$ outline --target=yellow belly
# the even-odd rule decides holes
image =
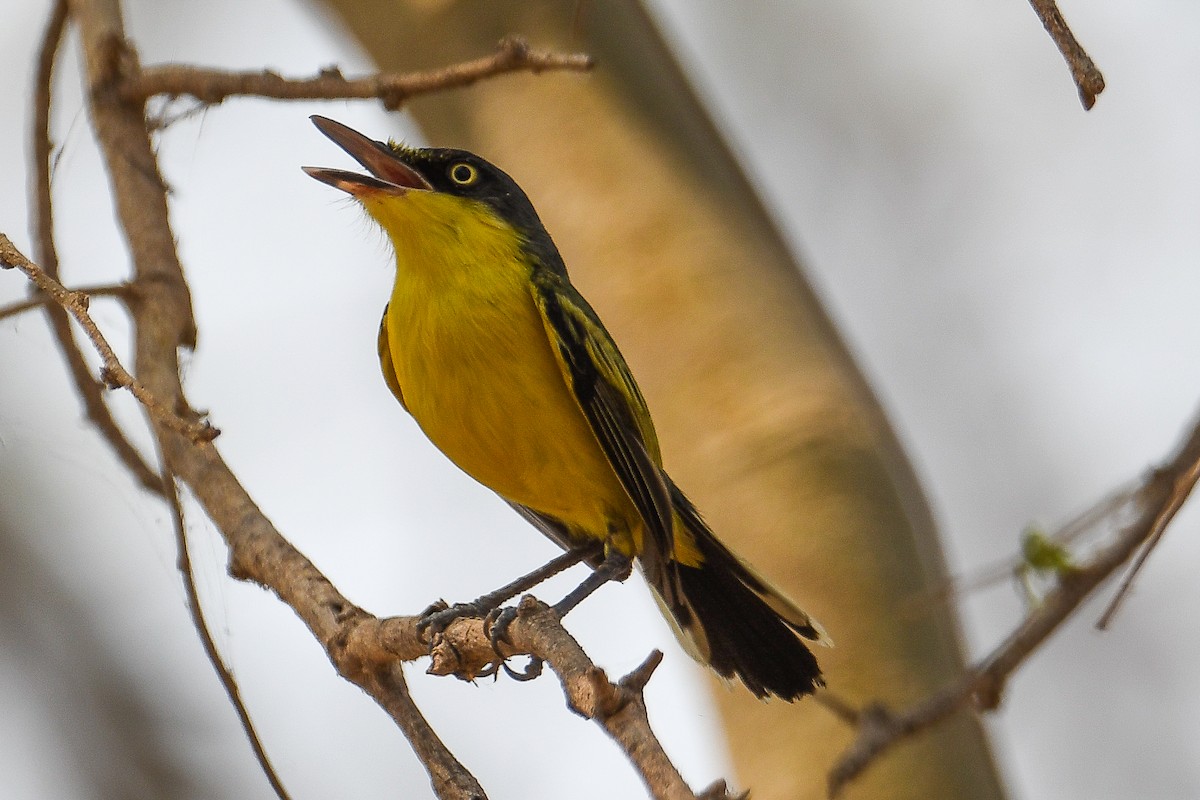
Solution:
[[[407,408],[432,442],[464,471],[505,498],[562,520],[578,536],[601,539],[616,537],[620,549],[637,549],[632,540],[640,538],[639,518],[565,382],[528,285],[521,275],[489,276],[487,288],[461,283],[448,292],[419,276],[405,275],[402,269],[388,310],[388,340],[396,374]]]

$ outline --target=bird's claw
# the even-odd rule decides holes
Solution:
[[[536,678],[543,672],[543,660],[532,654],[528,663],[522,671],[515,670],[508,666],[506,658],[500,650],[500,644],[511,644],[508,634],[508,630],[512,623],[518,616],[518,609],[514,607],[502,607],[491,610],[484,619],[484,629],[497,659],[490,674],[495,674],[498,669],[502,669],[511,678],[519,682],[526,682]]]
[[[419,614],[418,627],[422,624],[427,617],[449,608],[449,604],[443,599],[439,599],[428,606]]]
[[[526,682],[537,678],[543,672],[543,660],[536,656],[531,655],[529,661],[524,670],[520,671],[514,670],[507,665],[506,661],[502,659],[498,662],[501,667],[509,677],[519,682]]]
[[[429,640],[441,633],[454,621],[461,618],[483,616],[483,611],[474,603],[457,603],[451,606],[443,600],[439,600],[423,611],[416,626],[418,636],[425,640]]]
[[[484,619],[484,630],[490,641],[494,650],[499,654],[498,647],[501,643],[511,644],[508,634],[508,630],[512,623],[518,617],[518,610],[514,607],[500,607],[489,612]]]

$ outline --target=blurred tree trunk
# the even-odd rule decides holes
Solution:
[[[522,33],[539,46],[586,49],[600,59],[593,75],[508,79],[415,102],[409,107],[433,143],[476,150],[515,175],[533,199],[582,291],[598,309],[632,365],[655,415],[669,470],[727,542],[778,581],[824,623],[839,646],[819,653],[831,690],[852,702],[878,698],[901,705],[926,694],[962,669],[957,620],[944,608],[913,619],[897,611],[907,600],[946,577],[934,525],[914,475],[876,402],[759,201],[647,19],[633,0],[590,4],[567,0],[513,3],[443,0],[329,0],[382,69],[399,70],[438,65],[486,53],[506,33]],[[741,784],[759,800],[824,797],[826,771],[851,737],[851,729],[813,702],[762,704],[740,688],[729,692],[714,682]],[[971,715],[964,715],[893,753],[848,790],[849,797],[999,799],[1003,794],[981,724]]]

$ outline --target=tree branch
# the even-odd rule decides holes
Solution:
[[[1101,73],[1068,26],[1057,6],[1055,0],[1030,0],[1031,5],[1067,63],[1079,93],[1080,99],[1086,111],[1093,107],[1097,96],[1105,89],[1105,81]]]
[[[1200,418],[1168,460],[1146,477],[1129,501],[1139,514],[1117,534],[1114,540],[1076,568],[1058,575],[1058,583],[1010,636],[964,676],[898,715],[877,702],[870,704],[853,716],[859,735],[829,773],[829,793],[832,798],[886,750],[898,742],[929,727],[968,705],[981,711],[998,707],[1007,678],[1066,620],[1093,591],[1141,549],[1158,540],[1200,479]],[[1127,506],[1111,510],[1112,517]],[[1100,501],[1111,506],[1110,498]]]
[[[549,70],[587,71],[594,65],[591,57],[584,54],[563,54],[532,49],[524,39],[515,36],[502,39],[495,54],[437,69],[404,74],[386,73],[346,79],[336,67],[324,69],[315,78],[289,79],[271,71],[249,72],[229,72],[176,64],[149,67],[124,77],[119,93],[126,102],[141,103],[156,95],[178,96],[189,95],[206,104],[218,104],[234,94],[281,99],[380,99],[386,109],[394,110],[414,96],[468,86],[482,79],[517,71],[538,73]]]
[[[552,610],[531,596],[526,596],[519,602],[517,619],[506,630],[506,642],[500,647],[503,655],[530,655],[546,663],[558,676],[570,710],[597,723],[626,754],[636,767],[647,788],[657,800],[695,800],[695,796],[669,759],[649,725],[643,694],[644,687],[661,660],[662,654],[655,650],[642,665],[614,685],[589,658]],[[449,628],[432,643],[430,674],[475,676],[495,660],[495,652],[482,620],[463,620]]]
[[[506,636],[494,648],[482,618],[462,618],[454,621],[430,643],[423,642],[417,633],[418,617],[397,617],[379,620],[360,611],[357,618],[329,655],[345,676],[373,671],[398,659],[411,660],[431,655],[430,675],[453,675],[467,681],[493,673],[497,657],[529,655],[543,661],[558,677],[570,710],[597,723],[629,757],[655,800],[696,800],[699,796],[692,792],[668,757],[649,725],[642,691],[662,657],[656,650],[642,665],[613,685],[566,630],[553,610],[529,595],[521,599],[515,620],[506,628]],[[722,782],[701,793],[706,798],[728,798]]]
[[[71,315],[81,327],[101,357],[103,363],[102,376],[109,388],[126,388],[136,397],[158,423],[198,441],[210,441],[220,432],[204,421],[199,422],[185,419],[171,411],[164,405],[124,368],[110,345],[88,313],[90,298],[82,292],[68,290],[18,251],[6,235],[0,233],[0,267],[15,267],[25,273],[38,289],[48,295]]]
[[[164,472],[162,479],[165,495],[170,508],[177,549],[177,565],[183,579],[188,609],[203,648],[237,715],[261,769],[279,800],[291,799],[269,758],[242,697],[237,681],[227,666],[214,641],[201,603],[190,556],[183,508],[174,477],[168,472]]]
[[[0,321],[36,309],[46,308],[54,299],[39,292],[26,300],[8,305],[0,308]],[[83,294],[90,298],[103,296],[124,298],[130,296],[131,288],[129,284],[105,284],[96,286],[78,287],[67,291]],[[61,306],[57,306],[58,310],[62,311]]]
[[[1180,509],[1200,477],[1200,460],[1196,460],[1185,473],[1177,476],[1172,480],[1169,496],[1155,519],[1149,534],[1141,545],[1138,554],[1126,576],[1122,581],[1115,595],[1097,623],[1097,628],[1105,631],[1120,608],[1138,574],[1144,566],[1150,554],[1161,541],[1169,523]]]
[[[59,267],[53,229],[51,179],[50,171],[52,146],[49,135],[49,125],[53,70],[59,45],[65,30],[68,15],[66,0],[56,0],[39,47],[34,78],[31,134],[33,179],[30,190],[30,225],[33,238],[35,259],[52,278],[59,279]],[[120,429],[104,400],[103,385],[96,380],[83,356],[65,310],[56,304],[45,305],[49,321],[85,409],[87,417],[113,449],[115,454],[145,489],[154,493],[162,491],[158,476]]]

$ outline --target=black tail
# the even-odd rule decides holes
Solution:
[[[719,542],[684,495],[672,484],[668,485],[677,516],[694,542],[702,560],[698,566],[690,566],[673,560],[647,577],[674,622],[683,644],[695,658],[710,665],[721,676],[731,679],[736,676],[758,697],[772,695],[792,701],[824,685],[816,658],[800,638],[830,645],[821,626]]]

